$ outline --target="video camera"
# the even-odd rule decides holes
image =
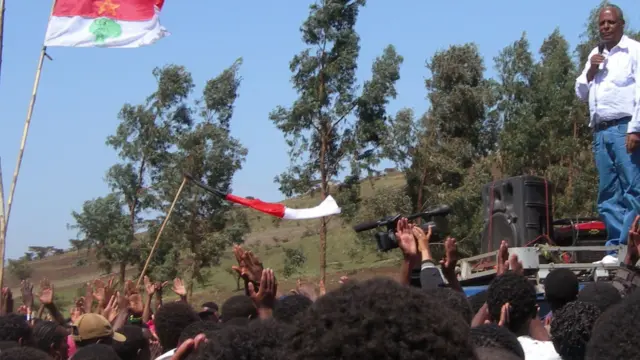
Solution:
[[[353,226],[353,230],[357,233],[381,227],[386,226],[387,230],[375,234],[375,237],[379,251],[386,252],[398,247],[398,242],[395,235],[396,225],[401,218],[406,217],[409,221],[419,218],[427,221],[419,226],[426,232],[432,226],[432,236],[431,240],[438,240],[440,234],[444,234],[447,230],[446,216],[450,213],[451,209],[448,205],[442,205],[427,211],[406,216],[398,215],[383,218],[379,220],[358,224]]]

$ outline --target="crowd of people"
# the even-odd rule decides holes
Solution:
[[[445,239],[445,256],[437,268],[429,247],[430,234],[402,219],[397,223],[396,238],[404,256],[397,279],[381,278],[359,281],[343,277],[338,288],[322,294],[312,285],[299,283],[296,289],[284,294],[280,293],[274,270],[264,267],[257,256],[239,246],[233,248],[238,265],[232,268],[244,279],[246,293],[230,297],[220,306],[209,301],[197,309],[187,302],[185,286],[180,279],[169,282],[152,281],[146,276],[140,289],[131,280],[122,285],[100,280],[87,284],[86,295],[77,300],[66,319],[55,303],[54,285],[44,279],[36,296],[32,285],[26,281],[22,283],[22,305],[16,308],[10,290],[4,289],[0,327],[0,360],[44,359],[103,360],[209,360],[334,359],[509,360],[640,359],[635,332],[640,323],[639,293],[631,290],[621,292],[609,282],[593,282],[581,289],[575,273],[565,269],[553,270],[545,280],[545,297],[552,312],[541,318],[536,287],[526,275],[516,255],[509,256],[508,243],[502,242],[496,261],[497,274],[486,291],[467,297],[458,282],[456,271],[457,259],[456,239]],[[635,264],[639,257],[640,235],[636,226],[631,230],[626,263]],[[169,287],[180,299],[163,302],[163,293]],[[412,283],[412,269],[420,269],[419,284]]]

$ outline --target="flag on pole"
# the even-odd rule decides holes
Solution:
[[[292,209],[278,203],[272,203],[264,202],[258,199],[249,199],[229,194],[225,195],[225,199],[231,202],[245,206],[279,218],[290,220],[298,220],[313,219],[338,214],[342,211],[334,199],[329,195],[319,205],[312,208],[300,209]]]
[[[161,26],[159,15],[165,0],[56,0],[48,26],[44,46],[85,47],[134,48],[152,44],[169,34],[165,28]]]
[[[284,219],[291,220],[302,220],[319,218],[332,215],[340,214],[341,210],[334,199],[329,195],[319,205],[312,208],[300,209],[292,209],[278,203],[270,203],[262,201],[258,199],[249,199],[230,194],[226,194],[203,183],[197,180],[190,174],[183,175],[194,184],[203,189],[217,195],[226,200],[240,205],[245,206],[270,215]]]

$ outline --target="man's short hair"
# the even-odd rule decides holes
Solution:
[[[624,15],[623,11],[618,5],[612,4],[605,4],[601,9],[600,11],[602,11],[606,9],[612,9],[616,12],[619,19],[620,20],[624,23],[625,23]]]
[[[629,359],[636,359],[640,358],[640,348],[637,343],[637,333],[640,328],[640,306],[637,305],[640,300],[640,293],[637,291],[624,299],[624,301],[611,307],[600,316],[592,331],[591,338],[587,346],[587,350],[585,360],[606,360]]]
[[[569,302],[575,301],[579,292],[579,281],[576,275],[571,270],[562,268],[551,271],[547,276],[544,283],[545,291],[545,297],[550,306],[551,310],[555,311],[562,307]]]
[[[530,321],[534,318],[537,312],[536,293],[535,287],[523,276],[507,270],[507,272],[493,279],[488,289],[487,302],[489,313],[492,320],[497,321],[500,319],[501,311],[503,305],[509,302],[510,308],[510,312],[508,328],[513,332],[519,331]]]
[[[577,301],[575,301],[567,304],[553,313],[553,317],[550,329],[551,338],[555,349],[562,359],[572,360],[573,359],[584,359],[586,351],[587,344],[591,336],[592,330],[601,313],[600,309],[595,304]]]

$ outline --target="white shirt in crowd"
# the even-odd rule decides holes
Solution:
[[[598,48],[593,49],[589,55],[587,63],[582,73],[576,81],[575,88],[576,94],[581,100],[589,103],[590,115],[590,128],[599,123],[614,120],[630,116],[632,117],[628,127],[628,133],[640,132],[640,72],[638,68],[638,62],[640,58],[640,43],[624,35],[620,42],[610,50],[604,49],[602,53],[605,57],[605,62],[601,65],[601,69],[595,76],[592,82],[587,82],[587,72],[591,66],[590,58],[598,53]]]
[[[176,350],[177,349],[173,349],[161,355],[154,360],[170,360],[174,354]]]
[[[539,341],[532,338],[528,336],[519,336],[518,339],[524,351],[525,357],[526,360],[563,360],[557,353],[551,341]]]

